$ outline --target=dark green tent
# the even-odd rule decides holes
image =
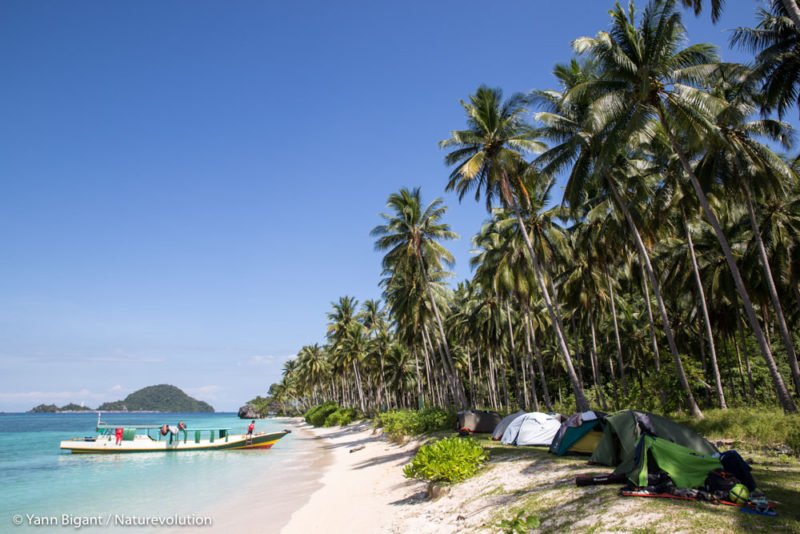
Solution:
[[[597,435],[602,433],[605,424],[603,419],[607,414],[600,412],[588,411],[574,414],[565,420],[552,442],[549,451],[560,456],[570,453],[577,454],[591,454],[599,441]]]
[[[702,455],[711,456],[719,452],[716,448],[701,436],[686,427],[661,416],[636,410],[627,410],[604,417],[605,425],[602,437],[590,459],[591,462],[615,467],[614,474],[621,475],[626,475],[634,470],[636,448],[637,442],[642,435],[650,435],[682,446]]]
[[[642,435],[637,443],[634,467],[628,474],[628,478],[636,487],[643,487],[648,485],[648,476],[649,472],[657,469],[667,473],[675,486],[682,488],[702,488],[710,471],[723,468],[719,457],[702,454],[681,445],[659,438],[646,435]]]

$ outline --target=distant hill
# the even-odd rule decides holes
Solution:
[[[172,412],[214,412],[213,407],[205,402],[197,400],[187,395],[180,389],[171,385],[163,384],[143,388],[130,394],[123,400],[105,403],[98,407],[98,411],[149,411]]]
[[[47,404],[41,404],[31,409],[28,413],[53,413],[66,412],[89,411],[93,411],[91,408],[73,403],[70,403],[60,408],[53,404],[45,405]]]
[[[59,411],[68,411],[72,412],[85,411],[93,411],[91,408],[73,403],[60,407]]]
[[[40,404],[30,410],[29,413],[55,413],[59,411],[58,407],[54,404],[47,405],[45,404]]]

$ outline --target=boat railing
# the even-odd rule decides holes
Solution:
[[[159,441],[163,438],[169,439],[170,443],[183,441],[185,444],[189,439],[190,434],[195,443],[199,443],[206,435],[211,444],[217,439],[223,440],[227,443],[230,435],[231,427],[225,427],[193,428],[180,429],[176,435],[169,431],[166,436],[162,436],[160,431],[164,425],[113,425],[104,423],[98,425],[97,430],[100,435],[113,436],[117,428],[123,428],[123,441],[133,440],[138,430],[144,430],[138,435],[145,435],[151,439]],[[150,430],[156,430],[156,439],[150,434]]]

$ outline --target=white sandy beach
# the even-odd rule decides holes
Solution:
[[[409,460],[418,447],[416,443],[401,445],[392,444],[385,439],[380,431],[374,431],[368,423],[361,423],[345,427],[321,428],[307,427],[326,443],[325,448],[332,453],[332,462],[321,479],[322,487],[313,494],[307,504],[293,514],[288,524],[281,530],[282,534],[304,534],[318,532],[345,532],[352,533],[392,532],[401,511],[397,508],[406,499],[425,490],[424,484],[406,480],[402,475],[402,468]]]
[[[536,514],[542,521],[540,529],[547,532],[631,532],[668,525],[668,531],[695,531],[697,524],[702,524],[705,532],[727,532],[736,525],[736,511],[709,504],[659,503],[644,499],[618,497],[616,486],[575,487],[574,476],[609,471],[601,466],[591,466],[579,458],[558,460],[541,448],[505,448],[497,453],[478,475],[454,486],[438,500],[428,500],[425,483],[404,479],[402,470],[422,443],[414,441],[401,445],[390,442],[367,421],[343,427],[314,428],[297,419],[288,424],[303,440],[295,452],[297,462],[276,479],[271,472],[268,485],[239,493],[234,500],[212,511],[215,526],[202,532],[254,532],[292,534],[406,534],[430,534],[482,532],[492,533],[501,532],[497,522],[513,517],[518,511]]]

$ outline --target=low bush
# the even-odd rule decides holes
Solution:
[[[404,467],[404,477],[409,478],[414,478],[432,482],[456,483],[473,476],[488,459],[486,452],[478,443],[469,438],[449,437],[421,447],[410,463]]]
[[[520,510],[512,519],[502,520],[496,526],[503,529],[504,534],[525,534],[532,530],[536,529],[540,525],[540,521],[538,517],[532,514],[523,517],[525,510]]]
[[[313,407],[306,412],[305,417],[305,422],[313,426],[323,426],[328,416],[339,408],[337,404],[333,402],[326,402],[326,403]]]
[[[454,428],[456,416],[453,412],[431,407],[418,410],[394,410],[383,413],[377,416],[375,425],[380,428],[392,439],[397,440],[407,436],[419,435],[431,431]]]
[[[325,420],[323,426],[328,427],[337,426],[335,425],[344,426],[350,424],[354,418],[358,416],[357,410],[345,408],[340,408],[329,414]]]

